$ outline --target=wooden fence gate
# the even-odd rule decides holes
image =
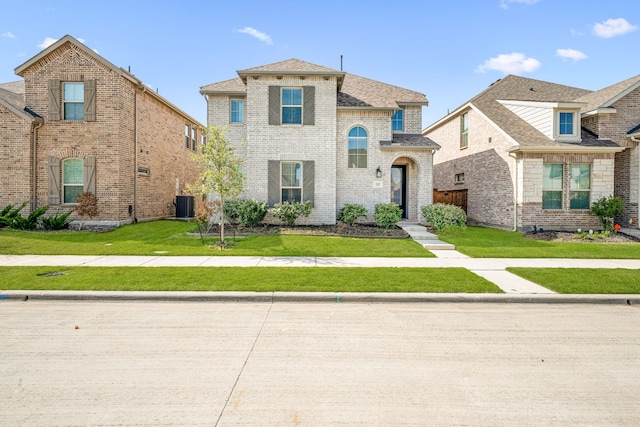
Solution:
[[[467,189],[459,190],[443,191],[439,191],[436,189],[434,189],[433,194],[433,203],[440,203],[454,205],[459,207],[463,209],[466,214],[467,212]]]

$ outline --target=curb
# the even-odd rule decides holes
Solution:
[[[640,295],[608,294],[582,294],[578,295],[558,294],[480,294],[458,293],[343,293],[321,292],[162,292],[114,291],[29,291],[18,290],[0,292],[0,301],[74,301],[97,302],[235,302],[258,303],[395,303],[495,303],[518,304],[598,304],[621,305],[640,305]]]

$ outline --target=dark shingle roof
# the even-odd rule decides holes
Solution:
[[[0,84],[0,99],[10,104],[21,111],[25,106],[25,86],[24,81],[15,81],[17,82],[12,82]]]
[[[276,75],[280,74],[297,75],[307,75],[311,74],[336,76],[338,81],[337,107],[344,107],[382,108],[397,109],[400,105],[407,104],[427,105],[428,101],[424,94],[407,89],[322,66],[303,61],[295,58],[287,60],[237,71],[239,78],[232,79],[202,86],[200,93],[242,93],[246,92],[245,82],[248,75]]]
[[[640,124],[637,126],[636,126],[628,131],[627,132],[628,136],[629,135],[640,132]]]
[[[439,149],[441,145],[439,145],[429,138],[425,137],[420,134],[393,134],[392,141],[380,141],[381,148],[416,148]]]
[[[580,144],[573,144],[588,147],[618,147],[618,144],[610,140],[606,139],[599,139],[597,135],[586,128],[582,126],[581,131],[581,136],[582,140]]]

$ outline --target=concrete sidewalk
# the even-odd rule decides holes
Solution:
[[[590,259],[552,259],[484,258],[470,258],[451,250],[447,250],[448,257],[439,258],[317,257],[265,257],[253,256],[249,257],[217,256],[85,256],[61,255],[57,256],[47,255],[0,255],[0,267],[36,266],[85,267],[269,267],[340,267],[363,268],[385,267],[438,268],[464,268],[494,283],[507,294],[544,295],[554,294],[552,291],[506,271],[507,267],[561,268],[630,269],[640,269],[640,260]],[[273,299],[273,294],[267,293],[259,298]],[[460,300],[460,295],[449,295],[455,300]],[[333,293],[330,298],[336,298]]]

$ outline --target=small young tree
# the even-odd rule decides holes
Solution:
[[[77,196],[76,199],[77,206],[75,207],[75,211],[80,217],[85,218],[92,218],[98,215],[98,200],[96,195],[90,192],[86,191]],[[83,228],[79,224],[79,229]]]
[[[225,242],[224,227],[225,220],[224,205],[226,201],[236,198],[243,192],[243,178],[240,170],[241,164],[240,158],[236,154],[225,137],[225,129],[214,126],[210,126],[205,130],[206,142],[201,148],[201,153],[192,156],[199,170],[199,182],[188,186],[189,192],[193,194],[204,195],[208,200],[212,198],[214,202],[212,206],[220,216],[220,245],[224,246]]]

